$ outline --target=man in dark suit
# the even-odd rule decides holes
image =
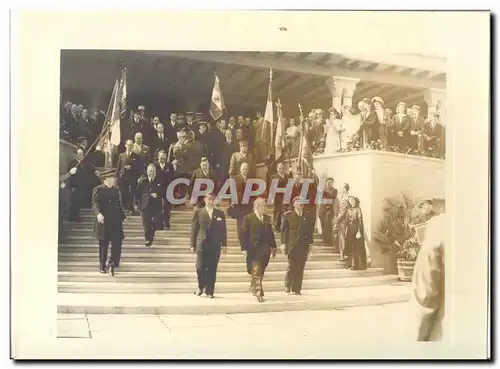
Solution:
[[[158,123],[157,126],[157,132],[155,138],[151,147],[151,150],[153,154],[153,161],[156,161],[158,158],[158,153],[163,150],[163,151],[167,152],[171,143],[168,139],[164,132],[164,127],[162,123]]]
[[[230,161],[233,154],[239,150],[237,143],[233,136],[232,132],[229,128],[224,131],[224,140],[220,146],[219,157],[218,161],[219,165],[218,172],[219,176],[219,180],[222,184],[229,176]]]
[[[263,302],[264,291],[262,285],[263,276],[272,254],[273,260],[276,255],[276,244],[270,217],[265,214],[266,204],[266,200],[262,198],[257,198],[254,203],[254,212],[244,217],[242,229],[243,250],[247,263],[247,271],[251,276],[251,292],[256,297],[259,302]]]
[[[243,220],[246,215],[252,212],[253,205],[251,199],[250,199],[249,203],[243,203],[243,198],[248,179],[249,166],[247,163],[243,163],[240,168],[240,174],[233,177],[236,186],[238,203],[236,204],[231,204],[230,214],[228,213],[231,217],[236,218],[237,222],[237,233],[241,249],[243,250],[242,230]]]
[[[87,138],[90,142],[94,142],[97,137],[94,137],[94,133],[92,130],[92,123],[90,120],[89,113],[88,109],[83,109],[81,116],[79,119],[79,131],[81,135]]]
[[[70,214],[70,221],[77,222],[81,222],[80,214],[80,210],[90,198],[92,191],[92,184],[94,184],[96,177],[99,174],[96,170],[92,163],[91,158],[88,157],[84,158],[84,150],[78,147],[75,159],[70,162],[68,170],[71,175],[69,179],[69,188],[71,189]]]
[[[410,128],[409,126],[410,135],[408,140],[410,148],[414,150],[423,150],[423,135],[425,124],[425,120],[420,114],[420,107],[417,105],[412,105],[412,111],[413,115],[410,119]]]
[[[281,227],[284,210],[284,193],[276,193],[274,197],[273,219],[275,230],[280,231]],[[277,183],[277,188],[286,188],[288,183],[289,179],[287,175],[284,171],[284,163],[277,163],[277,173],[272,175],[270,178],[269,185],[274,181],[278,182]]]
[[[135,198],[137,210],[141,210],[141,214],[145,237],[145,246],[150,247],[153,243],[156,229],[160,228],[158,225],[158,217],[161,212],[162,181],[160,177],[156,175],[156,169],[154,164],[148,164],[146,175],[141,177],[138,184]]]
[[[437,151],[442,143],[443,139],[443,128],[439,122],[439,113],[435,112],[431,114],[431,118],[430,122],[426,123],[423,131],[424,147],[424,151],[429,152],[431,148]]]
[[[175,177],[173,166],[167,162],[167,156],[166,152],[162,150],[158,155],[158,161],[155,165],[157,176],[159,177],[162,184],[161,194],[162,208],[163,217],[162,222],[160,229],[170,229],[171,204],[168,200],[166,196],[166,191],[169,185]]]
[[[339,207],[339,203],[337,197],[338,192],[334,186],[334,179],[330,176],[326,181],[326,185],[324,190],[322,196],[324,200],[331,201],[331,204],[320,204],[319,214],[319,218],[321,222],[321,227],[323,242],[324,246],[329,246],[333,245],[333,219],[338,215]]]
[[[126,218],[122,204],[120,190],[115,186],[116,180],[116,176],[114,172],[103,173],[104,184],[95,187],[93,191],[92,202],[92,208],[96,217],[94,228],[94,235],[99,242],[99,253],[100,273],[106,273],[107,266],[109,275],[114,276],[114,268],[119,267],[123,238],[124,240],[123,224]],[[108,248],[111,241],[111,255],[107,263],[108,252]]]
[[[202,157],[200,164],[200,168],[194,171],[191,177],[190,185],[191,195],[192,197],[193,193],[192,192],[194,187],[195,181],[198,179],[208,180],[212,181],[215,185],[217,177],[215,172],[210,167],[209,161],[206,157]],[[195,206],[202,209],[205,205],[202,197],[197,197]],[[200,188],[201,191],[206,190],[206,185],[202,184]],[[217,193],[216,189],[213,190]]]
[[[171,143],[175,143],[177,140],[177,133],[182,127],[179,126],[178,122],[178,118],[176,113],[171,113],[170,116],[170,121],[166,123],[165,122],[164,128],[165,134],[167,138],[167,140]]]
[[[285,253],[288,257],[288,266],[285,279],[285,292],[300,295],[301,293],[305,264],[310,250],[310,246],[313,242],[313,234],[314,224],[311,217],[304,212],[303,206],[296,197],[292,202],[294,209],[284,214],[283,227],[281,234],[281,251]]]
[[[123,205],[126,211],[130,212],[132,210],[134,190],[136,189],[138,179],[141,173],[141,158],[137,154],[133,152],[133,140],[127,140],[125,145],[126,147],[125,153],[120,153],[116,171],[116,175],[118,178],[120,190],[123,197]]]
[[[214,208],[214,200],[216,196],[213,194],[207,194],[204,199],[205,207],[195,210],[191,227],[191,243],[190,250],[197,253],[196,268],[198,283],[198,288],[196,294],[200,297],[205,291],[206,297],[214,298],[214,290],[217,268],[221,251],[225,255],[227,251],[227,230],[224,212],[218,209]]]

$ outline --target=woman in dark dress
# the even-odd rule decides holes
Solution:
[[[359,199],[351,195],[348,200],[349,204],[346,214],[346,248],[345,253],[348,257],[347,265],[350,270],[365,270],[367,267],[367,258],[365,246],[363,220],[362,212],[359,206]]]

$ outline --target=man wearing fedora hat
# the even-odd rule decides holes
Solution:
[[[124,239],[123,224],[126,218],[122,204],[120,191],[116,186],[116,175],[114,171],[110,171],[103,173],[100,177],[105,182],[94,188],[92,198],[92,208],[96,217],[94,225],[94,235],[99,243],[99,261],[100,273],[109,273],[109,275],[114,276],[114,268],[119,266],[123,239]],[[111,243],[111,256],[107,262],[109,244]]]

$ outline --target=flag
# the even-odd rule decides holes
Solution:
[[[312,163],[312,153],[311,146],[309,140],[309,129],[304,118],[302,110],[300,103],[299,104],[300,115],[301,125],[301,134],[298,161],[297,166],[297,170],[305,176],[308,176],[313,168]]]
[[[285,127],[283,123],[283,119],[282,108],[280,101],[279,97],[276,105],[277,107],[277,122],[275,142],[274,141],[275,149],[275,157],[276,159],[280,158],[286,145],[285,138]]]
[[[123,116],[124,112],[125,114],[127,110],[127,72],[126,68],[124,68],[121,75],[120,87],[121,93],[120,105],[121,109],[121,115]]]
[[[126,72],[125,68],[122,72],[120,77],[116,79],[107,111],[102,132],[100,137],[99,144],[102,148],[105,154],[105,167],[108,168],[112,167],[112,157],[121,141],[120,123],[121,117],[121,113],[126,110],[127,87],[126,86]]]
[[[215,79],[214,84],[211,101],[210,113],[213,119],[216,120],[221,117],[223,113],[226,109],[219,82],[217,75],[215,75]]]
[[[269,80],[268,92],[268,96],[266,106],[264,117],[264,121],[262,126],[261,141],[269,146],[272,145],[273,139],[272,141],[273,135],[273,128],[272,130],[274,119],[273,115],[272,92],[272,69],[270,69]]]

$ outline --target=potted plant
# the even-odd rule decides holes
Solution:
[[[385,202],[383,218],[379,225],[378,229],[374,235],[374,239],[380,244],[382,254],[390,253],[395,257],[399,279],[403,281],[411,281],[413,270],[420,246],[413,224],[419,223],[420,216],[415,214],[416,206],[416,201],[404,194],[398,197],[387,198]]]

